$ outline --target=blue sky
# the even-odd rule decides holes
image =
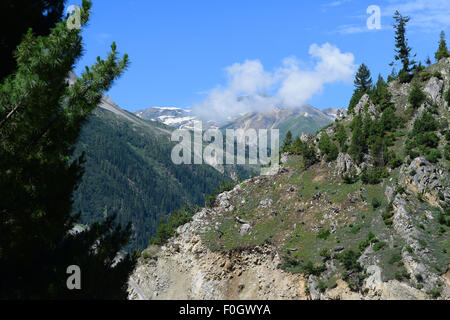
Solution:
[[[93,0],[93,11],[89,25],[83,32],[85,54],[75,70],[80,73],[84,66],[93,64],[97,56],[105,56],[112,41],[116,41],[119,51],[130,54],[131,66],[108,93],[119,106],[131,111],[157,106],[174,106],[186,108],[207,105],[213,92],[224,95],[235,82],[234,76],[249,66],[258,69],[257,76],[268,75],[270,84],[258,82],[250,91],[262,89],[269,94],[277,94],[285,84],[286,77],[281,80],[274,80],[281,70],[286,70],[291,60],[296,60],[292,68],[318,79],[316,70],[321,69],[320,53],[314,55],[314,51],[331,49],[349,65],[367,64],[375,77],[379,73],[386,77],[392,69],[387,65],[393,60],[394,36],[392,14],[396,8],[412,18],[408,30],[410,45],[419,60],[424,60],[429,54],[432,59],[437,47],[440,30],[450,31],[450,1],[440,0],[339,1],[257,0],[207,0],[173,1],[135,0],[119,1]],[[309,93],[299,98],[319,108],[346,107],[353,91],[353,83],[348,79],[349,68],[342,71],[346,75],[338,75],[326,81],[320,80],[318,85],[304,90]],[[370,15],[365,12],[369,5],[378,5],[381,9],[381,30],[368,30],[366,22]],[[68,0],[68,5],[80,4],[80,0]],[[304,91],[300,83],[290,89]],[[244,89],[238,88],[232,93],[247,93]],[[296,98],[296,94],[288,96],[291,101]],[[333,72],[342,68],[334,66]],[[350,54],[354,60],[349,61]]]

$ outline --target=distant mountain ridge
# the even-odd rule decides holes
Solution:
[[[336,119],[340,119],[346,113],[345,110],[334,108],[327,109],[322,111],[310,105],[307,105],[300,108],[275,108],[269,111],[256,112],[256,111],[243,114],[223,124],[220,124],[213,121],[207,121],[207,127],[215,127],[223,129],[275,129],[280,129],[282,137],[289,130],[296,134],[306,133],[313,134]],[[151,121],[157,121],[178,129],[193,129],[195,123],[201,120],[189,110],[173,107],[152,107],[147,109],[135,112],[137,116],[143,119]]]

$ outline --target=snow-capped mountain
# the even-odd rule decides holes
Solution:
[[[191,110],[187,110],[179,108],[173,107],[154,107],[135,112],[137,116],[145,120],[156,121],[161,122],[169,126],[177,128],[190,128],[194,126],[195,121],[197,121],[197,118],[191,114]]]

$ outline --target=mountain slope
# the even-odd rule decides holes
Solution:
[[[271,111],[256,113],[258,112],[253,112],[246,114],[239,118],[224,125],[223,128],[244,129],[280,129],[280,140],[283,140],[285,135],[289,130],[294,135],[300,135],[303,133],[314,134],[320,129],[334,121],[335,117],[311,106],[308,105],[301,108],[294,109],[286,108],[277,108]]]
[[[218,195],[213,205],[198,212],[189,223],[179,227],[176,235],[162,247],[152,246],[146,249],[131,279],[149,299],[450,299],[450,131],[448,123],[450,116],[450,57],[414,75],[412,83],[401,83],[395,79],[362,97],[352,114],[326,128],[300,145],[292,145],[290,154],[283,155],[283,165],[276,175],[252,178],[239,184],[232,190]],[[339,154],[332,156],[330,144],[335,144]],[[130,299],[136,298],[135,289],[129,288]]]
[[[147,122],[120,108],[106,96],[83,129],[77,148],[77,153],[86,152],[85,174],[74,198],[74,212],[82,212],[82,223],[88,224],[113,213],[118,213],[118,222],[125,224],[131,220],[133,227],[133,238],[129,248],[146,248],[150,237],[154,235],[160,219],[172,211],[188,204],[204,205],[205,195],[211,193],[227,177],[208,166],[173,165],[170,156],[174,143],[170,142],[170,135],[173,129],[157,122]]]

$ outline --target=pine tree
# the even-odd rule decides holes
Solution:
[[[370,92],[372,88],[372,80],[369,68],[365,64],[361,64],[355,76],[354,82],[355,88],[354,92],[350,101],[348,109],[349,113],[353,113],[354,109],[359,102],[363,95]]]
[[[393,106],[393,104],[391,100],[392,96],[388,89],[388,85],[380,74],[378,78],[377,82],[373,89],[371,93],[371,98],[374,104],[377,105],[381,112],[388,108],[392,106]]]
[[[372,80],[370,71],[367,66],[363,63],[359,68],[355,76],[354,84],[357,91],[365,93],[369,92],[372,86]]]
[[[61,20],[66,0],[2,0],[0,3],[0,30],[3,30],[0,34],[0,59],[1,63],[0,74],[0,81],[6,76],[15,70],[17,66],[13,54],[17,47],[20,43],[24,34],[31,28],[35,35],[48,35],[55,23]]]
[[[426,95],[422,90],[419,84],[420,83],[415,82],[412,86],[412,88],[408,98],[408,100],[410,103],[412,107],[416,109],[420,107],[420,106],[426,99]]]
[[[443,31],[441,31],[440,36],[440,41],[438,50],[435,55],[436,60],[438,61],[444,58],[450,57],[450,56],[446,43],[445,36],[445,32]]]
[[[67,76],[82,53],[81,30],[69,30],[64,22],[58,22],[48,36],[37,36],[29,30],[16,52],[17,72],[0,83],[0,211],[0,269],[4,275],[0,284],[0,299],[127,299],[127,279],[135,264],[135,256],[125,255],[119,262],[116,258],[119,251],[128,241],[131,234],[131,225],[124,228],[115,224],[115,215],[111,214],[104,222],[92,224],[88,230],[77,234],[70,232],[81,215],[72,216],[73,193],[82,178],[84,157],[73,158],[74,147],[83,124],[100,101],[104,93],[128,66],[128,58],[119,59],[115,43],[106,60],[98,58],[96,64],[86,70],[72,86],[68,85]],[[82,290],[69,291],[66,286],[67,268],[72,265],[80,266]],[[83,26],[88,22],[91,5],[91,1],[83,0],[81,18]]]
[[[410,60],[411,49],[408,45],[408,40],[406,37],[406,24],[410,21],[410,17],[406,16],[406,17],[402,16],[397,10],[394,15],[394,18],[396,22],[394,25],[395,33],[395,60],[400,61],[402,65],[402,69],[399,73],[400,81],[403,82],[408,82],[410,79],[410,73],[412,69],[416,62]]]
[[[291,151],[292,141],[292,132],[290,131],[288,131],[285,138],[283,143],[282,152],[289,152]]]
[[[345,151],[345,144],[347,140],[347,134],[344,127],[340,122],[337,126],[337,130],[335,136],[338,143],[341,149],[341,151]]]
[[[357,115],[354,119],[352,123],[352,136],[351,143],[349,148],[349,152],[353,159],[358,163],[359,163],[363,160],[364,152],[366,148],[366,142],[364,133],[363,128],[363,123],[361,115]]]

